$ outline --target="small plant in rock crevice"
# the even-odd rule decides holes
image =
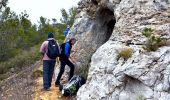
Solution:
[[[133,49],[127,46],[125,47],[124,47],[121,49],[120,50],[118,56],[118,58],[123,57],[125,59],[127,59],[131,57],[133,53]]]
[[[146,99],[143,95],[139,95],[136,99],[137,100],[146,100]]]
[[[154,30],[150,28],[144,28],[143,32],[141,33],[147,38],[147,42],[143,48],[148,51],[155,51],[160,47],[166,45],[166,40],[165,39],[161,39],[160,36],[155,36],[153,33]]]

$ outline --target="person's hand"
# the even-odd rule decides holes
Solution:
[[[73,62],[71,63],[76,64],[76,61],[74,60],[71,61]]]
[[[76,64],[76,62],[74,58],[70,57],[71,62],[74,64]]]
[[[74,49],[71,51],[76,52],[77,52],[77,49]]]

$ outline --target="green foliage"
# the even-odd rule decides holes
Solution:
[[[30,20],[28,18],[29,16],[26,11],[22,12],[21,12],[20,16],[19,14],[20,18],[20,22],[22,27],[27,31],[27,29],[31,28],[32,24]]]
[[[119,58],[122,57],[126,59],[127,59],[132,56],[133,52],[133,49],[129,47],[125,47],[121,49],[118,55]]]
[[[161,46],[167,45],[166,44],[166,40],[164,39],[162,39],[158,36],[153,35],[153,31],[155,31],[150,28],[145,28],[143,32],[141,33],[147,38],[147,42],[144,48],[145,50],[150,51],[155,51]]]
[[[9,8],[11,7],[7,7],[5,3],[8,0],[3,0],[4,4],[2,10],[0,6],[0,75],[0,79],[2,79],[6,77],[5,73],[7,73],[11,68],[18,69],[22,69],[22,67],[27,66],[33,63],[37,60],[39,60],[40,55],[39,54],[39,46],[36,45],[40,45],[43,41],[47,39],[47,36],[48,32],[53,32],[55,37],[55,39],[59,41],[59,43],[63,43],[63,42],[65,38],[63,33],[68,23],[71,26],[73,24],[76,12],[76,8],[71,8],[68,13],[63,11],[63,18],[62,23],[57,23],[57,21],[54,17],[53,20],[52,18],[53,24],[49,24],[49,19],[42,17],[40,17],[39,25],[33,25],[29,19],[29,16],[26,11],[25,11],[18,15]]]
[[[153,34],[152,33],[154,30],[150,28],[144,28],[144,31],[142,33],[144,36],[149,37]]]
[[[13,58],[10,59],[10,60],[3,62],[0,63],[0,74],[3,74],[9,71],[9,69],[14,68],[20,69],[24,67],[24,66],[28,66],[32,64],[36,61],[40,59],[40,55],[38,51],[40,49],[37,47],[33,47],[28,51],[24,51],[18,55]]]
[[[66,25],[68,25],[72,26],[74,22],[75,17],[77,13],[77,8],[75,7],[73,7],[69,9],[69,12],[68,12],[63,8],[62,10],[61,8],[62,18],[59,20]]]

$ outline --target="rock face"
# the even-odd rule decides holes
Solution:
[[[149,52],[144,50],[143,47],[147,40],[142,34],[142,32],[146,26],[147,27],[154,29],[154,35],[169,40],[170,38],[170,0],[82,0],[79,4],[79,13],[73,27],[72,34],[70,37],[73,36],[77,37],[79,41],[76,45],[78,52],[76,53],[77,63],[81,66],[88,65],[90,62],[90,67],[86,84],[81,87],[77,94],[77,99],[80,100],[170,100],[170,57],[170,45],[168,44],[165,46],[161,46],[158,50]],[[119,57],[119,51],[126,46],[127,46],[133,49],[133,53],[130,58],[126,59]]]
[[[77,44],[75,45],[75,49],[76,49],[79,51],[74,55],[77,62],[77,66],[80,67],[88,67],[91,60],[91,57],[92,55],[96,50],[98,48],[107,41],[110,37],[114,28],[114,26],[116,22],[116,20],[114,16],[114,12],[110,11],[107,7],[97,8],[97,5],[95,5],[89,1],[82,0],[79,4],[79,9],[77,10],[82,11],[78,14],[72,29],[71,33],[69,37],[76,37],[78,40]]]

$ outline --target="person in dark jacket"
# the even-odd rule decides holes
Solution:
[[[42,53],[43,67],[43,89],[41,90],[45,90],[48,91],[49,90],[51,86],[52,78],[54,72],[55,62],[56,64],[56,59],[52,59],[47,56],[47,53],[49,40],[55,40],[54,37],[53,33],[51,32],[49,32],[48,35],[48,40],[44,41],[41,46],[40,51],[41,55]]]
[[[61,51],[60,60],[61,64],[60,62],[61,66],[60,64],[60,70],[57,77],[55,84],[56,86],[60,85],[60,80],[62,76],[62,74],[63,74],[65,69],[65,65],[68,65],[70,68],[70,72],[69,77],[68,81],[69,80],[73,77],[74,73],[74,64],[69,60],[70,54],[72,47],[76,42],[76,39],[75,38],[71,38],[69,41],[61,45]]]

